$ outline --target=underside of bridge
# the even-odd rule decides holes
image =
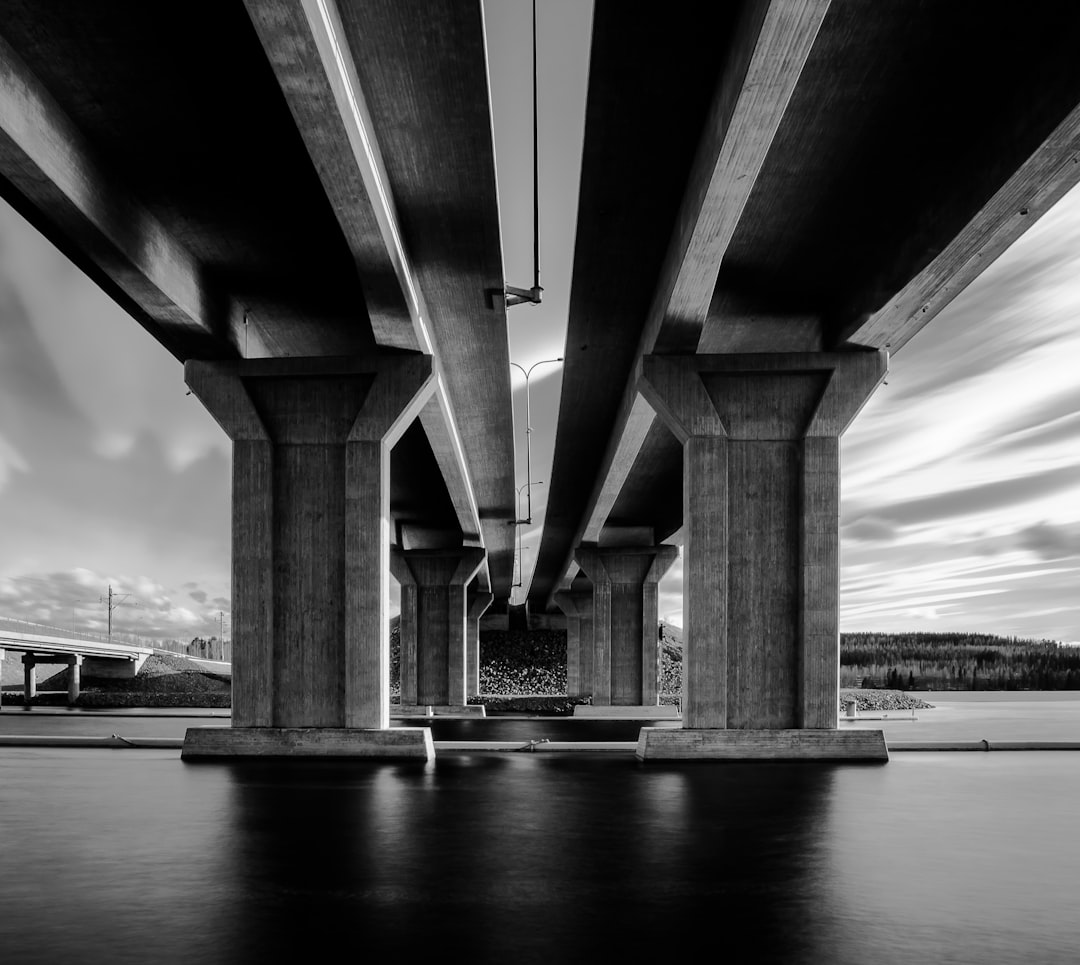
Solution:
[[[1015,17],[981,3],[868,3],[850,0],[667,6],[661,16],[633,17],[625,4],[601,1],[595,7],[572,289],[559,418],[543,535],[529,597],[533,612],[565,612],[580,688],[616,703],[653,702],[638,668],[652,665],[656,639],[637,645],[640,622],[656,626],[655,573],[626,575],[629,559],[677,540],[684,555],[684,728],[774,732],[835,727],[838,648],[838,437],[885,373],[888,354],[898,350],[1080,178],[1080,63],[1072,52],[1080,33],[1080,9],[1051,1],[1027,7],[1019,44]]]
[[[976,1],[783,0],[655,5],[596,0],[593,24],[579,207],[559,422],[544,530],[529,596],[532,611],[567,614],[570,685],[609,705],[655,706],[657,583],[683,545],[686,652],[683,731],[642,737],[641,756],[880,756],[884,746],[844,745],[837,737],[839,438],[904,344],[1080,178],[1080,8],[1070,2],[1035,0],[1022,14]],[[461,706],[475,686],[475,620],[492,599],[504,606],[513,577],[514,450],[502,253],[481,0],[252,0],[173,8],[113,0],[0,0],[0,192],[184,365],[188,384],[233,440],[234,736],[203,753],[349,753],[350,731],[375,733],[361,753],[429,755],[430,735],[388,732],[387,580],[402,582],[403,692],[418,703]]]
[[[386,726],[389,552],[421,566],[428,556],[481,558],[467,573],[454,571],[462,613],[444,612],[441,624],[460,622],[493,597],[505,604],[513,577],[514,449],[503,275],[482,10],[478,3],[231,2],[172,8],[118,1],[78,5],[58,0],[0,2],[0,193],[187,367],[188,384],[234,440],[233,609],[239,721],[262,726]],[[440,680],[429,681],[429,702],[459,692],[456,668],[444,661]]]

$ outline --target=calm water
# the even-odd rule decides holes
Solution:
[[[1080,957],[1080,917],[1075,913],[1080,857],[1075,806],[1080,799],[1080,753],[897,753],[887,765],[747,764],[641,765],[623,754],[454,753],[425,766],[306,762],[183,764],[173,751],[1,748],[0,753],[0,943],[5,961],[105,963],[258,963],[377,954],[422,961],[531,962],[683,961],[703,942],[711,960],[734,954],[752,963],[1075,963]]]

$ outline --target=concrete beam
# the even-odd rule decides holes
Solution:
[[[896,352],[941,311],[1080,180],[1080,108],[1079,104],[936,257],[874,314],[856,322],[839,332],[835,341]]]
[[[638,347],[637,358],[649,353],[694,352],[706,321],[720,266],[829,5],[829,0],[760,0],[746,5],[736,31],[736,39],[716,89]],[[624,390],[615,425],[577,533],[567,548],[544,605],[550,606],[561,575],[570,567],[575,547],[589,540],[586,534],[598,534],[625,481],[652,421],[638,397],[636,377],[632,373]]]
[[[488,291],[503,291],[493,156],[480,5],[343,5],[334,0],[246,0],[246,7],[347,242],[362,283],[376,343],[389,348],[418,350],[435,356],[436,392],[420,419],[444,477],[466,542],[487,547],[483,583],[505,595],[512,577],[513,539],[504,522],[513,518],[513,451],[505,309],[489,302]],[[425,44],[424,33],[437,35],[439,45]],[[464,218],[446,215],[449,208],[468,213]]]
[[[619,435],[611,461],[606,472],[599,477],[594,490],[595,494],[591,502],[591,508],[583,533],[581,543],[599,543],[604,525],[630,473],[647,435],[655,420],[655,412],[640,395],[636,394],[623,430]]]
[[[452,408],[442,379],[436,373],[436,389],[420,413],[420,420],[444,479],[462,534],[462,541],[467,545],[483,545],[483,536],[473,487]],[[482,580],[485,589],[491,587],[486,561],[482,569]]]
[[[348,244],[364,288],[365,300],[377,345],[434,354],[435,349],[425,322],[426,307],[402,239],[399,219],[381,151],[335,0],[245,0],[245,5]]]
[[[756,0],[745,5],[736,34],[708,114],[654,298],[642,336],[640,354],[695,352],[709,308],[720,265],[777,131],[831,0]]]
[[[195,257],[125,188],[124,179],[110,169],[96,154],[91,145],[11,46],[0,36],[0,169],[26,202],[20,206],[41,231],[79,264],[89,264],[125,299],[124,306],[175,356],[182,360],[195,352],[206,359],[233,356],[242,338],[235,319],[230,319],[226,302],[212,286]]]

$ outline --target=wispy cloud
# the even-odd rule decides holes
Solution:
[[[106,574],[79,567],[68,570],[0,577],[0,615],[67,630],[105,633],[109,627],[109,589],[112,593],[112,629],[115,636],[127,634],[153,639],[189,639],[193,636],[218,635],[222,610],[227,619],[229,612],[229,601],[222,597],[207,605],[205,590],[186,594],[189,598],[200,594],[205,598],[194,607],[182,601],[183,594],[144,575]]]

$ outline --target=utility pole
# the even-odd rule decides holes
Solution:
[[[121,596],[114,594],[111,584],[108,584],[108,598],[100,597],[99,601],[103,603],[107,603],[108,617],[108,639],[111,644],[112,617],[112,613],[115,608],[122,606],[136,606],[137,604],[125,602],[131,594],[127,593]]]

